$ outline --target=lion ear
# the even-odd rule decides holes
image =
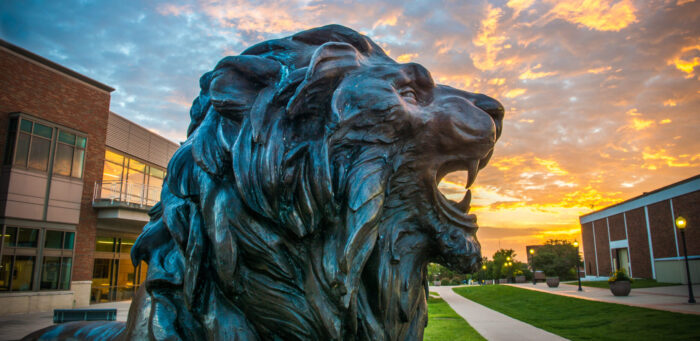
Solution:
[[[338,42],[329,42],[320,46],[313,54],[304,79],[289,102],[286,109],[288,115],[291,119],[303,114],[326,113],[333,115],[333,111],[328,109],[331,96],[340,81],[347,72],[359,67],[363,58],[356,48],[349,44]],[[337,120],[336,116],[330,120]]]
[[[212,105],[222,115],[239,123],[253,106],[261,90],[276,83],[279,79],[281,66],[278,62],[264,57],[244,55],[226,57],[220,61],[212,72],[209,92]]]

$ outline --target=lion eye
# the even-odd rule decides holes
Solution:
[[[408,88],[410,89],[405,89],[400,92],[400,94],[404,99],[405,100],[410,103],[415,104],[417,103],[417,97],[416,92],[412,89]]]

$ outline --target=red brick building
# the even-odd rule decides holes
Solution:
[[[145,266],[134,268],[128,259],[128,251],[147,219],[146,211],[158,201],[166,166],[177,145],[109,111],[112,88],[0,39],[0,162],[0,290],[0,315],[88,305],[92,301],[99,301],[129,298],[139,283],[141,272],[145,272]]]
[[[679,283],[687,283],[681,236],[673,221],[679,216],[686,218],[688,225],[685,232],[693,284],[700,282],[700,175],[698,175],[594,212],[580,216],[584,252],[585,270],[587,276],[606,277],[617,269],[624,269],[635,278],[653,278],[660,282]]]

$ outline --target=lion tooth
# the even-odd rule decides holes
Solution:
[[[467,190],[464,197],[460,202],[455,204],[456,207],[461,211],[466,213],[469,211],[470,207],[471,195],[471,191]]]
[[[467,183],[465,188],[469,189],[474,182],[476,178],[478,172],[479,160],[473,160],[469,162],[467,167],[468,175]]]

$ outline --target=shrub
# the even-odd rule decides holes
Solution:
[[[625,269],[620,269],[613,273],[611,277],[609,277],[608,281],[609,283],[613,283],[619,281],[628,281],[633,282],[633,279],[628,276],[624,270]]]

